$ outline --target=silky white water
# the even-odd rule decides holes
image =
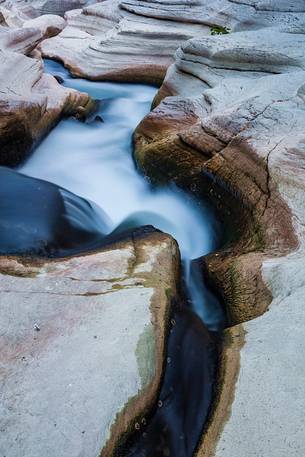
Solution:
[[[214,218],[208,208],[198,204],[195,199],[173,186],[153,188],[136,170],[132,157],[132,134],[136,126],[150,110],[151,102],[156,92],[156,88],[145,85],[140,85],[94,82],[69,77],[68,73],[60,64],[46,60],[45,67],[47,72],[61,76],[65,85],[88,93],[97,100],[102,100],[99,113],[104,122],[97,120],[85,123],[72,119],[62,120],[59,124],[40,145],[19,171],[30,176],[50,181],[71,191],[78,195],[95,203],[107,214],[110,233],[128,218],[135,220],[139,226],[149,224],[171,235],[177,240],[185,267],[185,274],[193,309],[211,329],[218,329],[222,319],[222,312],[218,303],[207,292],[199,277],[191,272],[191,260],[213,251],[216,242]]]

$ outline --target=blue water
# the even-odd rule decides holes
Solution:
[[[94,118],[85,123],[72,119],[62,120],[58,125],[39,146],[25,164],[19,168],[22,173],[54,183],[98,205],[106,215],[109,234],[117,227],[128,223],[132,219],[138,226],[150,224],[163,231],[172,235],[178,242],[184,267],[185,279],[190,297],[190,306],[211,330],[219,330],[223,324],[223,312],[218,302],[207,290],[198,271],[192,271],[191,261],[210,252],[215,248],[217,240],[217,223],[210,209],[172,185],[160,188],[154,188],[137,171],[132,158],[132,134],[137,125],[150,110],[152,100],[157,89],[148,85],[95,82],[71,78],[63,66],[48,59],[45,63],[45,71],[61,77],[65,86],[89,93],[95,99],[100,101],[98,112],[103,121]]]

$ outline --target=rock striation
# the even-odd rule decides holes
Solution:
[[[0,165],[15,165],[24,159],[31,149],[59,120],[63,116],[75,115],[83,118],[95,105],[88,95],[77,91],[60,86],[54,77],[43,73],[43,63],[38,55],[38,59],[29,57],[42,40],[61,31],[65,25],[65,21],[57,16],[43,16],[30,19],[23,13],[19,26],[13,25],[10,19],[15,15],[14,11],[10,11],[0,6],[0,12],[5,20],[0,27],[0,111],[1,115],[0,124]]]
[[[62,61],[72,74],[94,80],[138,81],[160,84],[168,67],[172,62],[173,53],[181,43],[192,37],[209,35],[212,26],[225,27],[231,31],[255,29],[276,24],[279,18],[282,24],[297,23],[299,15],[304,9],[300,1],[288,6],[277,4],[255,1],[244,2],[227,0],[219,0],[212,2],[208,0],[181,0],[177,1],[161,0],[139,0],[119,1],[108,0],[65,13],[69,26],[60,34],[53,39],[44,41],[41,48],[44,55]]]
[[[53,39],[46,40],[42,43],[41,48],[43,55],[62,61],[72,74],[94,80],[107,80],[156,83],[161,83],[168,67],[172,62],[173,53],[182,42],[194,36],[204,33],[208,28],[195,20],[191,21],[185,21],[182,16],[175,19],[173,15],[163,16],[162,4],[166,6],[168,2],[153,1],[132,3],[107,0],[105,2],[89,5],[80,10],[76,10],[66,14],[68,25],[64,31]],[[188,2],[181,2],[181,7],[185,12]],[[175,11],[177,7],[176,3],[171,5],[171,11]]]
[[[0,111],[1,115],[0,126],[0,165],[15,165],[21,162],[30,151],[34,144],[40,141],[43,137],[59,120],[62,116],[71,115],[84,115],[93,108],[93,102],[88,95],[60,86],[54,77],[43,73],[43,65],[42,61],[27,57],[20,53],[0,49]]]
[[[304,206],[305,48],[304,41],[305,7],[303,1],[261,0],[146,0],[113,1],[108,0],[95,4],[77,5],[77,9],[65,13],[67,25],[58,35],[42,41],[40,48],[42,55],[60,60],[74,75],[96,80],[137,81],[159,83],[165,78],[154,102],[154,109],[141,123],[135,133],[135,156],[141,171],[157,182],[171,181],[202,198],[209,195],[225,220],[231,223],[234,234],[222,249],[201,261],[212,285],[220,291],[227,305],[230,327],[225,332],[218,393],[214,409],[197,455],[207,457],[257,456],[300,457],[304,455],[304,375],[302,355],[304,351]],[[49,95],[45,76],[34,79],[41,69],[31,70],[34,61],[15,52],[30,53],[40,43],[43,32],[41,28],[25,28],[26,39],[8,39],[11,24],[19,22],[18,13],[10,19],[1,13],[7,27],[1,39],[7,49],[19,58],[32,79],[26,86],[31,100],[40,84]],[[24,151],[58,119],[58,98],[52,121],[47,108],[41,117],[41,101],[37,103],[39,115],[15,137],[26,143],[13,149]],[[89,99],[80,104],[80,94],[69,91],[60,98],[64,111],[67,96],[72,98],[69,114],[79,106],[87,106]],[[2,137],[9,145],[13,136],[8,135],[11,116],[7,115]],[[10,105],[20,108],[13,83],[8,93]],[[26,110],[23,119],[31,118]]]
[[[96,253],[54,261],[1,257],[0,262],[0,305],[2,318],[1,343],[1,422],[0,450],[4,456],[8,451],[12,457],[23,455],[39,456],[50,455],[61,457],[111,455],[118,438],[145,415],[147,406],[155,400],[161,377],[165,347],[165,334],[171,303],[177,296],[177,286],[179,279],[179,254],[177,245],[172,238],[159,232],[151,231],[133,237]]]
[[[218,287],[227,303],[231,328],[227,330],[221,375],[222,391],[198,455],[223,457],[248,455],[301,456],[303,451],[304,417],[302,412],[305,405],[301,387],[304,381],[298,349],[303,346],[302,328],[305,322],[302,302],[304,252],[304,128],[305,124],[304,109],[305,54],[304,35],[305,6],[298,1],[288,5],[277,1],[262,2],[250,0],[246,2],[231,2],[231,8],[226,11],[227,20],[221,24],[231,29],[229,33],[190,39],[179,48],[154,103],[155,109],[141,122],[135,134],[136,158],[143,172],[158,181],[170,179],[199,195],[210,194],[215,202],[225,199],[232,216],[237,203],[240,209],[238,220],[240,238],[205,260],[205,267],[213,284]],[[232,23],[233,14],[243,20]],[[232,387],[236,380],[236,389],[233,396]],[[222,431],[224,418],[228,420]],[[224,7],[227,2],[218,2]]]

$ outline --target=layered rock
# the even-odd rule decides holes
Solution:
[[[15,23],[20,26],[19,19],[25,16],[37,17],[41,15],[57,15],[64,16],[65,12],[76,8],[80,8],[92,2],[92,0],[32,0],[29,2],[26,0],[0,0],[0,5],[9,9],[14,13]]]
[[[162,173],[186,186],[197,183],[199,188],[202,176],[214,176],[228,187],[231,194],[235,194],[252,219],[253,227],[248,231],[242,244],[246,251],[260,250],[260,255],[270,250],[280,254],[298,244],[291,223],[291,208],[296,205],[286,197],[287,189],[279,190],[279,184],[287,181],[287,175],[291,176],[291,151],[302,142],[304,119],[303,101],[304,55],[303,37],[294,23],[288,28],[267,28],[257,31],[241,32],[223,36],[189,40],[177,53],[175,64],[170,70],[155,100],[156,104],[166,95],[170,95],[139,125],[135,137],[137,158],[140,166],[150,175],[162,180]],[[254,307],[247,316],[232,315],[232,323],[260,314],[263,310]],[[294,186],[302,180],[302,175],[294,169]],[[250,269],[252,277],[254,258],[251,254]],[[246,271],[244,260],[241,270]],[[228,297],[235,292],[226,291]],[[233,275],[238,267],[235,263]]]
[[[50,14],[38,17],[34,5],[29,6],[26,2],[13,3],[7,1],[0,3],[0,111],[1,115],[0,126],[0,165],[15,165],[24,159],[34,145],[64,116],[77,116],[82,118],[94,108],[94,104],[88,95],[71,89],[64,88],[51,76],[44,73],[40,54],[37,50],[37,46],[42,40],[60,33],[66,25],[66,21],[62,17]],[[36,58],[25,57],[34,55]]]
[[[206,457],[215,453],[219,457],[269,455],[278,457],[303,455],[302,445],[304,398],[301,388],[304,382],[299,347],[303,348],[304,204],[304,181],[302,165],[304,160],[304,2],[264,1],[259,0],[143,1],[132,0],[119,2],[107,1],[67,13],[68,26],[57,36],[43,42],[41,48],[43,55],[63,61],[73,74],[91,79],[160,82],[173,59],[174,48],[181,46],[155,101],[156,108],[140,125],[135,135],[136,155],[139,165],[146,174],[158,181],[171,179],[200,197],[209,195],[227,218],[235,223],[232,228],[241,236],[204,261],[211,281],[221,292],[228,306],[231,328],[226,330],[218,400],[198,454]],[[223,421],[228,420],[222,432]],[[197,37],[184,43],[189,37]]]
[[[17,35],[22,33],[22,27],[28,29],[39,29],[42,35],[40,40],[56,35],[62,31],[66,24],[63,18],[54,14],[45,14],[41,16],[37,16],[37,11],[33,8],[34,5],[25,7],[18,2],[17,5],[6,2],[0,6],[0,23],[2,32],[4,32],[3,27],[9,28],[11,33]],[[33,40],[32,41],[33,46],[38,44]]]
[[[213,27],[224,27],[228,30],[256,29],[265,25],[271,25],[280,19],[282,24],[297,23],[299,14],[305,11],[301,1],[288,6],[281,4],[266,3],[253,0],[248,2],[221,0],[212,3],[208,0],[182,0],[173,2],[168,0],[156,0],[142,1],[138,0],[120,1],[105,0],[106,1],[85,7],[81,10],[72,11],[67,14],[68,28],[54,39],[46,41],[42,44],[42,51],[45,56],[61,60],[74,75],[98,80],[139,81],[153,83],[161,83],[167,68],[172,62],[173,53],[179,45],[189,38],[209,34]]]
[[[134,426],[134,420],[140,421],[156,397],[161,376],[165,346],[165,334],[171,302],[176,297],[179,272],[179,255],[176,243],[167,235],[155,231],[141,234],[100,252],[56,261],[31,261],[27,259],[2,257],[0,261],[0,303],[2,319],[1,344],[1,391],[2,395],[0,448],[3,455],[20,456],[20,454],[35,456],[47,455],[62,456],[97,455],[110,456],[119,436]]]
[[[224,201],[233,215],[239,205],[238,230],[241,234],[240,238],[206,259],[205,267],[213,284],[221,290],[227,304],[232,328],[226,331],[226,335],[219,400],[198,455],[210,456],[255,455],[302,456],[302,412],[305,405],[301,391],[303,382],[298,347],[303,345],[304,316],[302,302],[304,251],[304,176],[302,164],[304,160],[304,109],[305,53],[303,27],[305,7],[300,3],[256,2],[236,2],[226,13],[240,9],[242,20],[235,33],[191,39],[177,51],[175,63],[169,70],[155,101],[156,108],[140,124],[135,135],[136,157],[142,170],[157,181],[172,180],[200,196],[209,194],[221,209]],[[248,18],[242,16],[246,3],[252,12]],[[279,341],[280,335],[286,335],[287,346]],[[259,17],[258,30],[251,30]],[[221,434],[224,418],[229,419]],[[237,378],[235,394],[231,389]],[[244,326],[233,325],[248,321]],[[230,398],[233,403],[230,411]]]
[[[68,27],[54,39],[47,40],[42,43],[41,48],[43,55],[61,60],[74,75],[81,76],[94,80],[136,81],[154,83],[161,83],[167,69],[172,62],[173,53],[182,42],[192,37],[205,32],[210,29],[194,20],[185,22],[181,17],[174,21],[172,17],[164,18],[162,14],[162,5],[169,2],[145,2],[146,9],[152,12],[152,15],[147,15],[145,10],[144,15],[128,3],[108,0],[67,14]],[[183,11],[189,2],[182,2]],[[170,9],[174,11],[177,6],[173,4]],[[139,7],[142,2],[136,2]]]
[[[33,59],[16,52],[0,51],[0,110],[1,114],[0,127],[0,143],[1,147],[0,160],[0,165],[15,165],[24,159],[31,149],[59,120],[62,116],[71,115],[84,115],[94,107],[89,95],[60,86],[54,77],[43,73],[43,63],[39,60]]]

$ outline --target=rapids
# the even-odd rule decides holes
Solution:
[[[156,92],[156,88],[146,85],[97,82],[71,78],[68,72],[57,62],[45,60],[45,71],[60,77],[64,82],[65,86],[89,93],[93,98],[101,102],[95,117],[88,122],[82,123],[74,119],[65,119],[54,129],[19,170],[23,174],[48,181],[64,188],[98,205],[108,217],[108,233],[118,229],[123,230],[132,226],[151,225],[173,236],[178,242],[183,263],[192,308],[211,330],[217,330],[223,326],[223,312],[217,301],[209,295],[199,275],[191,274],[191,260],[208,253],[215,249],[218,237],[218,226],[211,209],[172,185],[160,188],[154,188],[137,172],[132,156],[132,134],[136,126],[150,110],[151,102]]]
[[[149,111],[156,89],[148,85],[95,82],[71,78],[66,70],[57,62],[45,61],[46,71],[55,75],[66,86],[87,92],[99,102],[97,113],[84,123],[74,119],[63,119],[37,148],[29,159],[18,169],[21,185],[28,185],[25,175],[34,181],[29,186],[42,188],[48,197],[50,188],[52,205],[56,208],[62,208],[60,214],[53,218],[46,215],[46,220],[52,220],[52,227],[59,223],[68,228],[71,237],[76,237],[70,253],[76,252],[78,239],[80,250],[90,249],[92,243],[98,246],[108,237],[116,236],[125,231],[149,224],[172,235],[178,242],[182,259],[187,306],[173,304],[171,322],[175,323],[169,332],[166,363],[158,402],[150,413],[145,431],[135,432],[121,442],[116,455],[127,457],[156,457],[170,455],[177,457],[192,457],[194,453],[210,410],[217,370],[218,334],[224,327],[225,319],[221,305],[205,285],[196,259],[214,250],[217,246],[220,229],[211,208],[171,184],[156,188],[138,173],[132,157],[132,134],[136,126]],[[48,233],[59,255],[61,238],[52,239],[48,224],[41,223],[42,228]],[[30,209],[36,218],[43,217],[38,204]],[[9,179],[15,180],[17,176],[9,175]],[[5,212],[6,217],[12,217],[11,213]],[[2,192],[7,188],[3,184]]]

